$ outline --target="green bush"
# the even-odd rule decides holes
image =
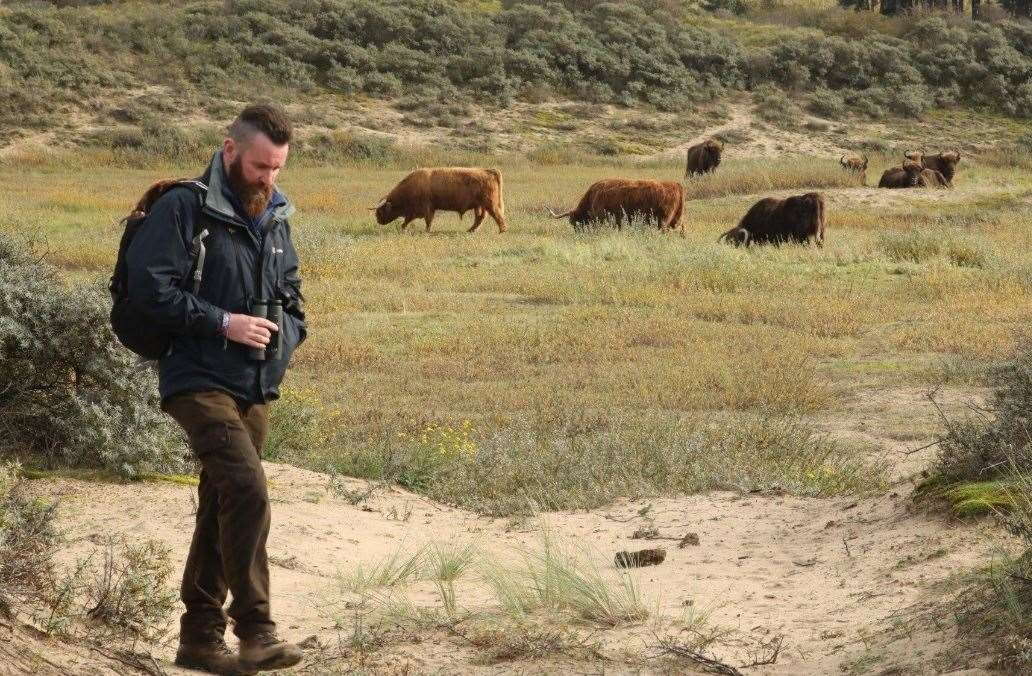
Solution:
[[[22,456],[42,465],[105,468],[130,477],[146,471],[175,470],[182,456],[182,445],[159,408],[155,376],[150,368],[139,365],[134,356],[118,344],[107,322],[110,302],[105,291],[94,287],[63,288],[53,270],[22,245],[0,232],[0,361],[4,366],[0,373],[0,454]]]
[[[828,118],[834,119],[842,117],[847,111],[847,106],[844,98],[841,94],[822,87],[815,90],[811,97],[809,105],[809,110],[815,114]]]
[[[988,379],[992,394],[983,414],[965,419],[946,421],[946,433],[940,438],[938,456],[932,473],[946,484],[968,481],[986,481],[1010,476],[1017,472],[1025,475],[1032,474],[1032,339],[1027,337],[1019,341],[1012,357],[989,370]]]
[[[365,162],[377,165],[384,165],[397,158],[398,152],[392,138],[370,134],[341,131],[334,131],[327,133],[319,133],[303,141],[298,148],[298,157],[305,159],[310,159],[322,162],[330,161],[343,162]]]

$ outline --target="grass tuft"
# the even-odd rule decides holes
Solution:
[[[404,554],[399,548],[382,561],[367,566],[360,564],[349,573],[344,575],[341,580],[342,585],[345,589],[354,593],[361,594],[374,590],[387,589],[405,585],[419,578],[422,572],[425,552],[422,548],[410,554]]]
[[[538,610],[542,610],[571,616],[576,619],[605,627],[613,627],[641,622],[648,618],[649,613],[637,583],[629,573],[622,571],[607,579],[584,551],[577,552],[545,535],[540,552],[523,552],[522,566],[512,568],[493,563],[486,567],[484,577],[503,610],[512,617],[520,618]]]

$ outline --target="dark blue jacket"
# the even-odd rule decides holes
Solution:
[[[288,218],[295,209],[285,197],[263,217],[264,229],[261,238],[251,229],[250,219],[237,213],[222,188],[227,184],[220,151],[199,181],[209,187],[204,196],[188,187],[175,187],[157,200],[127,249],[129,299],[160,327],[173,334],[171,351],[159,363],[159,392],[163,399],[178,393],[220,389],[241,400],[256,404],[279,397],[279,386],[291,355],[306,336],[297,254],[291,239]],[[252,298],[281,299],[284,305],[283,351],[276,361],[258,361],[248,358],[248,348],[218,335],[225,312],[247,314]],[[202,283],[196,296],[185,282],[191,273],[191,244],[196,234],[207,228]]]

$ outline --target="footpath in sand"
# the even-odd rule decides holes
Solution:
[[[678,617],[689,599],[696,609],[712,609],[710,622],[759,640],[783,634],[785,645],[776,664],[747,670],[759,674],[836,674],[863,658],[875,662],[875,673],[897,666],[907,673],[930,673],[926,661],[948,637],[918,633],[909,639],[879,643],[876,637],[915,603],[927,597],[929,586],[959,569],[974,565],[986,555],[986,542],[977,525],[948,523],[940,516],[916,512],[909,502],[910,483],[900,482],[884,496],[870,499],[815,499],[720,492],[651,501],[650,516],[662,537],[678,538],[693,531],[700,544],[679,548],[675,540],[648,542],[630,536],[646,522],[637,515],[646,502],[622,502],[593,511],[551,513],[522,523],[484,517],[432,503],[411,493],[383,486],[357,506],[340,497],[326,475],[268,462],[274,514],[269,550],[272,563],[273,607],[283,635],[297,642],[315,636],[328,645],[352,631],[340,574],[428,543],[473,542],[483,552],[503,560],[516,558],[520,549],[540,549],[543,527],[555,538],[590,547],[603,569],[611,569],[614,551],[664,545],[668,555],[664,564],[634,572],[656,614]],[[73,544],[70,555],[80,554],[113,532],[134,539],[154,538],[172,547],[177,567],[184,559],[193,526],[194,488],[169,484],[103,484],[63,479],[33,482],[58,501],[61,522]],[[651,621],[640,626],[597,634],[602,654],[618,660],[571,664],[545,660],[482,665],[472,650],[447,635],[430,635],[384,647],[366,668],[377,673],[548,673],[574,670],[580,673],[650,673],[649,661],[629,664],[617,656],[643,652],[654,639]],[[459,606],[472,607],[491,602],[463,578],[456,587]],[[431,583],[417,583],[408,591],[417,605],[440,606]],[[166,671],[179,674],[171,665],[175,636],[152,650]],[[345,479],[346,488],[361,492],[367,483]],[[735,662],[733,650],[721,656]],[[107,673],[85,668],[77,673]]]

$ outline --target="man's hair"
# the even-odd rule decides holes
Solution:
[[[256,133],[260,132],[266,135],[273,144],[281,146],[290,142],[292,135],[292,127],[284,111],[276,105],[265,103],[248,105],[229,126],[229,135],[236,143],[246,145]]]

